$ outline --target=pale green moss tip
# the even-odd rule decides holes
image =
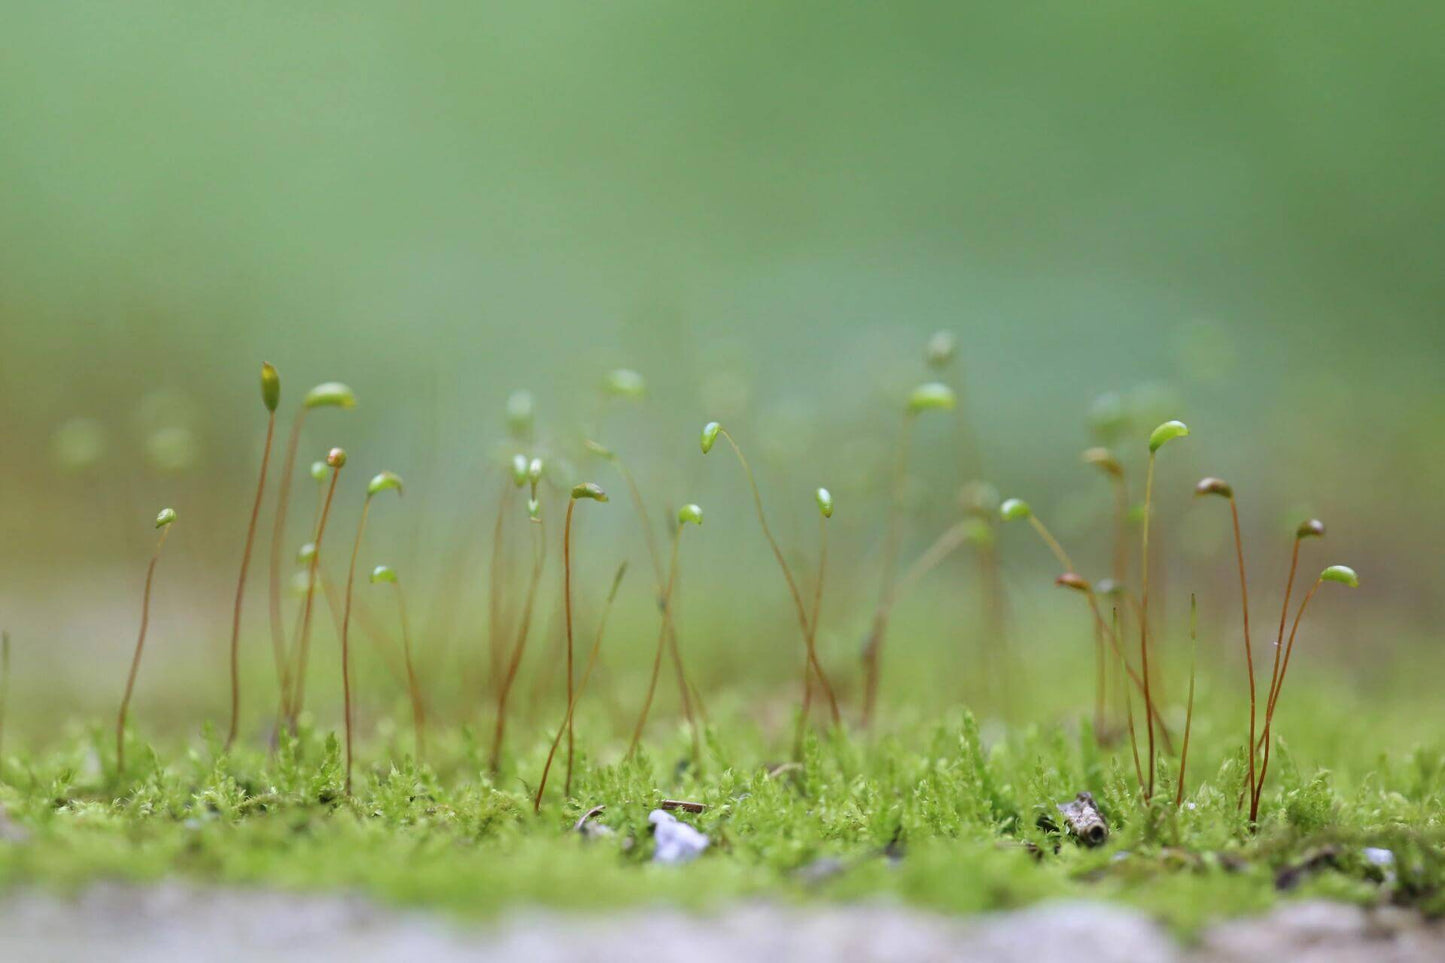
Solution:
[[[702,430],[701,434],[700,443],[702,453],[706,455],[711,451],[722,428],[719,422],[714,421],[706,424]]]
[[[337,407],[345,409],[350,409],[356,407],[357,401],[355,394],[349,386],[339,382],[327,382],[313,387],[307,394],[304,400],[304,407],[308,408],[329,407]]]
[[[263,402],[268,411],[274,412],[279,404],[281,388],[279,374],[276,368],[268,362],[263,362],[261,370],[261,386]]]
[[[604,380],[604,390],[611,396],[633,400],[640,400],[646,395],[646,383],[642,375],[631,369],[620,368],[609,371]]]
[[[600,502],[607,502],[609,498],[605,491],[596,483],[586,482],[574,486],[571,491],[571,499],[588,499]]]
[[[382,471],[374,476],[367,485],[367,496],[372,496],[387,490],[395,490],[401,495],[405,487],[402,478],[391,471]]]
[[[1005,522],[1029,518],[1032,514],[1031,508],[1027,502],[1017,498],[1009,498],[1002,503],[999,508],[1000,519]]]
[[[1164,445],[1177,438],[1187,437],[1189,433],[1188,427],[1182,421],[1173,420],[1162,423],[1154,429],[1149,438],[1149,449],[1151,453],[1155,453]]]
[[[918,386],[910,394],[907,405],[907,411],[912,414],[930,410],[950,410],[955,407],[956,399],[953,390],[940,382],[930,382]]]

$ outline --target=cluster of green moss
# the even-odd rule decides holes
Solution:
[[[538,742],[489,779],[484,750],[465,728],[438,740],[430,767],[412,763],[402,745],[368,747],[406,761],[361,765],[349,798],[338,739],[306,728],[268,754],[246,749],[227,754],[215,738],[165,758],[139,745],[124,783],[104,764],[106,741],[97,730],[37,755],[6,758],[0,792],[12,841],[0,844],[0,879],[6,883],[75,886],[101,878],[144,880],[174,876],[210,883],[358,891],[385,900],[485,915],[522,902],[602,909],[658,899],[699,908],[731,898],[850,899],[890,896],[946,911],[995,910],[1051,897],[1088,896],[1136,903],[1186,931],[1214,917],[1263,908],[1288,884],[1292,891],[1362,901],[1393,900],[1445,910],[1439,820],[1445,789],[1438,748],[1352,770],[1346,789],[1328,772],[1303,772],[1281,745],[1279,779],[1256,829],[1238,803],[1244,788],[1243,751],[1205,745],[1199,757],[1222,760],[1177,810],[1161,794],[1144,806],[1133,774],[1088,729],[1024,728],[987,738],[967,713],[945,723],[906,728],[870,741],[842,735],[807,739],[800,764],[771,764],[763,734],[743,724],[709,727],[701,770],[690,766],[689,736],[681,726],[646,752],[609,765],[582,756],[571,797],[550,796],[540,815],[533,815],[530,794],[548,745]],[[668,797],[703,803],[705,811],[683,817],[711,836],[705,857],[685,867],[652,865],[647,813]],[[1107,844],[1089,849],[1058,833],[1055,804],[1091,790],[1112,831]],[[571,828],[594,805],[611,833],[587,837]],[[1370,861],[1365,846],[1391,850],[1393,866]]]

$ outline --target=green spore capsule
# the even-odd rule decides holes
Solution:
[[[1005,522],[1026,519],[1032,516],[1031,508],[1027,502],[1017,498],[1009,498],[1002,503],[999,508],[1000,519]]]
[[[571,494],[571,499],[589,499],[600,502],[607,502],[609,498],[605,491],[597,484],[590,482],[586,482],[573,487]]]
[[[702,430],[700,442],[701,446],[701,450],[704,455],[708,454],[712,449],[722,428],[719,422],[708,422]]]
[[[303,403],[305,408],[336,407],[344,409],[351,409],[357,406],[356,395],[349,386],[339,382],[326,382],[313,387],[307,394]]]
[[[1162,446],[1175,439],[1189,436],[1190,431],[1182,421],[1171,420],[1163,423],[1154,429],[1149,438],[1149,449],[1151,453],[1157,452]]]
[[[382,471],[374,476],[368,484],[367,491],[368,496],[373,496],[383,491],[395,490],[401,495],[404,487],[402,478],[391,471]]]
[[[276,368],[268,362],[263,362],[261,370],[261,387],[263,403],[268,411],[274,412],[279,404],[281,388],[279,374]]]
[[[907,413],[914,414],[930,410],[950,410],[955,407],[956,399],[953,390],[940,382],[930,382],[918,386],[910,394],[907,405]]]

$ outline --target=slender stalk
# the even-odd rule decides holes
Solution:
[[[816,634],[818,629],[822,598],[826,575],[828,554],[827,517],[819,515],[819,560],[809,623],[813,646],[816,642]],[[813,695],[812,673],[810,663],[805,659],[803,670],[803,699],[795,736],[794,757],[800,759],[802,754],[802,744],[810,714]]]
[[[117,779],[123,778],[125,770],[124,751],[124,729],[138,671],[148,627],[150,602],[155,571],[164,545],[170,530],[170,524],[161,527],[153,553],[149,562],[144,585],[140,627],[136,645],[116,723]]]
[[[1122,666],[1129,680],[1142,694],[1146,688],[1146,683],[1127,660],[1120,640],[1118,622],[1118,611],[1117,606],[1114,610],[1114,623],[1105,635]],[[1152,703],[1149,707],[1154,725],[1160,732],[1162,741],[1167,751],[1172,747],[1166,726],[1158,707]],[[1096,627],[1102,630],[1105,624],[1097,602],[1097,595],[1091,588],[1084,592],[1095,621]]]
[[[1094,628],[1094,644],[1096,660],[1096,692],[1093,723],[1095,737],[1102,740],[1107,726],[1106,715],[1106,658],[1103,628],[1096,621]]]
[[[532,622],[537,591],[545,565],[546,549],[544,522],[539,517],[535,522],[537,536],[534,540],[534,561],[514,644],[503,676],[497,689],[495,726],[489,762],[489,767],[494,774],[500,770],[501,753],[505,732],[509,696],[523,657]]]
[[[669,630],[672,620],[672,596],[676,578],[678,554],[681,533],[683,525],[679,524],[673,534],[667,580],[663,597],[662,625],[659,634],[658,642],[645,699],[633,732],[627,755],[629,759],[634,755],[640,743],[654,698]]]
[[[1096,688],[1094,722],[1096,734],[1102,731],[1104,726],[1105,684],[1105,673],[1106,663],[1102,638],[1103,632],[1103,619],[1096,619],[1094,636],[1096,660]],[[1027,519],[1034,530],[1066,572],[1075,572],[1076,570],[1071,559],[1060,543],[1037,515],[1031,512]]]
[[[550,747],[534,800],[534,812],[540,812],[541,804],[551,766],[564,733],[571,725],[575,709],[597,664],[608,618],[627,568],[625,561],[618,568],[604,606],[584,670],[569,701],[564,718]]]
[[[1272,712],[1281,668],[1281,653],[1283,648],[1285,627],[1298,563],[1301,539],[1296,537],[1293,542],[1289,571],[1275,647],[1275,652],[1270,685],[1266,701],[1266,713]]]
[[[1257,709],[1256,704],[1256,683],[1253,666],[1246,573],[1237,503],[1231,492],[1229,499],[1240,581],[1245,650],[1250,700],[1249,740],[1247,744],[1249,790],[1253,795],[1256,785],[1256,774],[1255,751]],[[1193,601],[1191,601],[1191,620],[1194,619]],[[1193,685],[1191,668],[1191,693]]]
[[[293,664],[296,658],[295,651],[299,646],[304,614],[304,594],[303,603],[298,606],[296,619],[288,641],[283,638],[283,657],[278,666],[278,681],[281,691],[281,716],[283,721],[289,721],[294,694],[294,681],[292,677]],[[328,472],[317,477],[315,506],[309,530],[311,542],[314,546],[326,500]],[[323,570],[318,568],[317,573],[321,588],[331,611],[333,622],[339,632],[340,621],[339,610]]]
[[[292,733],[296,731],[299,719],[304,707],[311,627],[314,608],[314,599],[323,538],[340,472],[340,467],[333,467],[317,526],[313,552],[308,562],[306,591],[302,611],[301,632],[297,646],[296,664],[292,676],[293,682],[289,723]]]
[[[1197,656],[1197,602],[1195,596],[1191,594],[1190,636],[1191,642],[1191,654],[1190,673],[1185,725],[1180,758],[1177,790],[1175,800],[1176,809],[1182,806],[1190,736],[1191,732],[1194,703]]]
[[[1144,516],[1142,526],[1141,556],[1140,632],[1141,667],[1145,705],[1145,719],[1147,731],[1147,746],[1148,772],[1145,798],[1146,802],[1152,799],[1155,779],[1156,757],[1154,726],[1154,709],[1150,684],[1148,653],[1149,555],[1148,551],[1150,522],[1152,510],[1152,497],[1156,452],[1151,450],[1148,459]]]
[[[567,742],[567,764],[564,785],[564,796],[569,796],[574,760],[575,740],[570,709],[574,702],[575,695],[574,682],[574,655],[573,618],[571,596],[571,525],[576,502],[576,497],[569,499],[564,521],[563,551],[565,628],[566,640],[566,686],[568,711],[566,720]]]
[[[424,761],[426,754],[425,730],[426,725],[424,704],[414,665],[404,594],[399,580],[394,582],[399,620],[403,644],[406,676],[412,709],[416,757],[419,762]]]
[[[1073,572],[1077,571],[1070,558],[1061,545],[1044,524],[1035,514],[1029,513],[1028,520],[1035,531],[1044,542],[1057,561],[1062,565],[1065,572]]]
[[[1324,580],[1320,578],[1315,581],[1303,599],[1298,609],[1289,634],[1275,692],[1275,697],[1266,708],[1263,737],[1264,748],[1258,777],[1251,800],[1249,823],[1256,824],[1271,753],[1272,722],[1275,708],[1288,666],[1298,628],[1305,610]]]
[[[369,492],[364,500],[351,555],[345,589],[341,627],[341,660],[343,691],[346,763],[344,790],[346,795],[351,796],[353,760],[353,725],[350,680],[350,660],[349,633],[356,566],[366,527],[373,495]]]
[[[1124,685],[1121,689],[1124,697],[1131,752],[1136,773],[1136,777],[1141,793],[1144,791],[1145,783],[1139,754],[1134,715],[1132,709],[1132,698],[1128,687]],[[1127,669],[1128,665],[1117,645],[1120,628],[1120,620],[1119,611],[1116,605],[1112,612],[1112,636],[1116,642],[1116,650],[1123,665]]]
[[[1113,477],[1112,484],[1115,496],[1114,517],[1114,543],[1111,574],[1117,584],[1124,585],[1127,577],[1128,567],[1128,544],[1127,537],[1129,505],[1128,500],[1128,486],[1126,478],[1122,473]]]
[[[977,543],[976,554],[982,577],[978,582],[985,612],[987,637],[984,643],[984,652],[998,656],[996,661],[986,655],[983,660],[986,673],[998,682],[998,694],[1006,716],[1011,703],[1011,660],[1006,631],[1003,592],[996,546],[991,536]],[[991,665],[994,671],[988,671]]]
[[[290,486],[302,429],[308,409],[304,406],[297,410],[288,439],[282,464],[270,550],[269,571],[269,611],[273,653],[277,665],[278,683],[281,688],[281,700],[289,719],[290,685],[285,627],[282,620],[282,593],[281,589],[282,555],[285,544],[285,531],[290,498]]]
[[[1129,499],[1127,478],[1122,471],[1110,477],[1114,494],[1114,541],[1111,568],[1111,575],[1116,585],[1126,587],[1129,568],[1128,527]],[[1125,681],[1114,674],[1114,683],[1121,686]],[[1128,629],[1121,625],[1120,639]],[[1106,689],[1109,682],[1106,677],[1105,683]]]
[[[509,475],[503,481],[492,531],[492,547],[489,569],[489,635],[488,639],[490,672],[489,684],[494,687],[498,686],[505,666],[505,656],[503,651],[502,586],[505,570],[502,564],[504,548],[504,521],[512,500],[513,482]]]
[[[645,543],[653,571],[659,608],[664,594],[666,576],[653,524],[635,477],[621,457],[612,452],[610,459],[623,479],[628,491],[630,500],[641,525]],[[699,717],[706,723],[706,713],[703,701],[690,691],[677,637],[675,622],[669,631],[668,647],[679,689],[679,695],[685,719],[691,727],[694,723],[694,702]]]
[[[834,727],[841,726],[841,717],[833,687],[817,657],[807,614],[799,588],[782,551],[767,522],[760,494],[753,471],[736,442],[724,427],[718,433],[728,441],[743,469],[748,481],[761,527],[785,579],[795,607],[805,646],[807,659],[817,676],[824,694],[828,701]]]
[[[238,732],[240,704],[239,671],[239,640],[244,592],[260,510],[264,494],[275,428],[275,411],[268,411],[267,427],[257,488],[249,521],[234,603],[230,649],[231,693],[231,715],[224,751],[230,751]]]
[[[899,436],[894,471],[894,488],[890,500],[882,550],[882,587],[871,630],[863,651],[863,665],[865,677],[865,689],[861,725],[865,730],[871,727],[876,705],[880,668],[880,653],[886,634],[892,601],[896,594],[894,583],[901,532],[903,494],[906,482],[910,437],[915,415],[910,411],[905,413]]]

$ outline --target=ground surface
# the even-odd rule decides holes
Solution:
[[[1141,912],[1087,902],[1052,903],[1008,913],[958,919],[880,903],[814,909],[749,903],[704,916],[663,909],[638,909],[604,916],[535,911],[516,913],[487,927],[464,926],[435,915],[387,910],[361,899],[197,888],[174,884],[147,887],[101,884],[70,898],[35,892],[12,893],[0,902],[0,959],[42,961],[104,958],[115,963],[160,960],[375,961],[389,960],[472,961],[523,959],[540,963],[568,960],[686,959],[691,963],[740,960],[932,961],[982,959],[1036,963],[1087,961],[1091,963],[1230,963],[1249,960],[1294,960],[1321,963],[1434,961],[1445,957],[1445,930],[1404,911],[1374,910],[1317,901],[1287,904],[1266,915],[1205,929],[1197,945],[1182,946]]]

